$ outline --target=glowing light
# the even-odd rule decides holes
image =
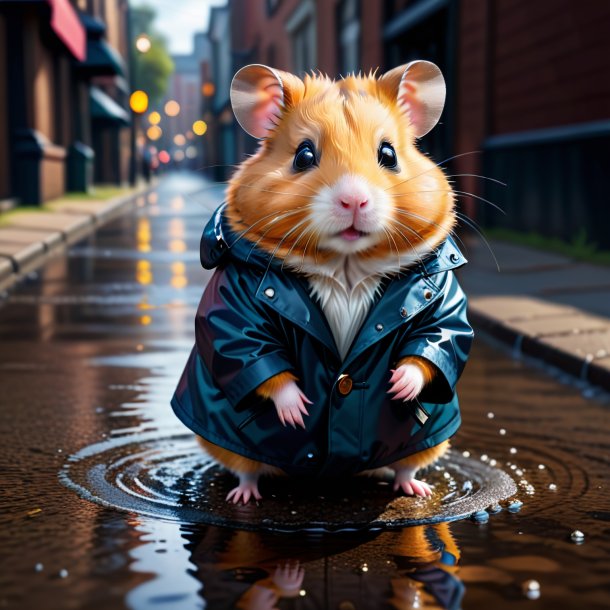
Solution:
[[[162,130],[159,126],[155,125],[153,125],[147,129],[147,136],[150,140],[155,141],[161,138],[162,134]]]
[[[144,217],[140,218],[139,217],[136,234],[137,244],[137,250],[140,252],[149,252],[151,249],[150,243],[151,241],[151,235],[150,224],[148,219]]]
[[[180,162],[184,160],[185,156],[185,155],[184,151],[180,150],[178,150],[174,152],[173,157],[176,162]]]
[[[136,266],[136,278],[137,282],[143,285],[148,285],[152,283],[153,279],[153,275],[151,271],[151,265],[149,261],[145,260],[138,260]]]
[[[141,34],[136,40],[135,46],[138,51],[142,53],[147,53],[150,49],[152,45],[150,39],[145,34]]]
[[[172,287],[180,289],[186,287],[188,283],[187,277],[183,276],[172,276],[171,280],[170,284],[171,282]]]
[[[155,111],[154,111],[149,114],[148,119],[149,123],[152,125],[157,125],[159,124],[161,120],[161,116],[159,112]]]
[[[166,115],[172,117],[177,116],[180,111],[180,106],[178,102],[174,100],[170,100],[165,104],[164,109]]]
[[[170,203],[172,210],[179,211],[184,208],[184,198],[178,194],[177,196],[173,197]],[[179,222],[183,226],[183,221],[180,219],[174,219],[170,224],[170,228],[173,223]]]
[[[186,266],[183,262],[179,261],[176,261],[171,264],[171,270],[174,275],[184,275],[186,270]]]
[[[182,134],[176,134],[173,140],[175,145],[178,146],[182,146],[186,143],[186,139],[184,135]]]
[[[131,94],[130,99],[130,107],[133,112],[139,114],[146,112],[148,105],[148,96],[145,92],[140,90],[136,90]]]
[[[188,146],[186,150],[186,157],[190,159],[196,158],[197,154],[197,148],[194,146]]]
[[[203,136],[206,133],[207,129],[207,124],[202,120],[198,120],[193,123],[192,128],[194,133],[199,136]]]
[[[184,223],[183,219],[175,218],[170,220],[169,227],[169,233],[170,237],[175,238],[183,238],[185,232]]]
[[[150,324],[152,321],[152,317],[149,315],[144,315],[140,317],[140,323],[145,326],[150,325]]]
[[[208,81],[203,84],[201,88],[202,94],[205,97],[210,97],[214,95],[215,91],[215,87],[214,83]]]
[[[181,239],[172,239],[169,243],[169,248],[171,252],[177,253],[181,253],[186,251],[187,247],[186,248],[186,243]]]
[[[186,136],[188,140],[190,140],[194,139],[194,134],[192,130],[188,130],[186,133]]]
[[[169,153],[165,150],[159,151],[158,158],[160,162],[165,164],[169,163],[170,159],[171,159]]]

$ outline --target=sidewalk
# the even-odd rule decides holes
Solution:
[[[79,200],[68,197],[46,204],[40,209],[18,209],[5,215],[0,215],[0,291],[4,291],[42,265],[49,257],[62,252],[65,248],[93,232],[97,228],[134,206],[138,198],[144,196],[156,186],[152,184],[128,189],[124,192],[110,199],[95,199]]]
[[[610,390],[610,268],[576,261],[564,256],[497,241],[489,242],[501,268],[499,272],[486,245],[480,240],[468,240],[464,253],[470,262],[460,273],[460,282],[469,298],[469,312],[471,320],[476,326],[514,347],[520,352],[543,360],[581,379]]]

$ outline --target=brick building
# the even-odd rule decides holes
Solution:
[[[416,58],[434,61],[441,67],[447,82],[447,103],[438,126],[419,143],[438,162],[460,154],[447,166],[457,177],[458,189],[491,199],[507,211],[506,217],[471,196],[459,195],[461,210],[489,226],[502,226],[571,240],[576,232],[609,249],[610,235],[604,227],[609,216],[601,181],[610,168],[610,65],[610,3],[600,0],[575,3],[568,0],[391,0],[372,2],[354,0],[228,0],[232,65],[215,66],[214,79],[222,77],[224,83],[238,68],[249,63],[262,63],[297,73],[316,68],[334,77],[349,71],[379,67],[382,72]],[[223,104],[208,107],[209,116],[222,116],[225,144],[210,149],[209,163],[236,163],[256,148],[256,142],[227,119],[226,94]],[[509,183],[505,190],[490,182],[461,174],[483,174]]]
[[[126,107],[129,91],[123,57],[127,57],[127,0],[44,0],[34,1],[2,0],[0,4],[0,154],[0,200],[6,203],[5,207],[16,204],[40,204],[69,190],[86,191],[93,182],[120,183],[127,179],[129,159],[129,117]]]

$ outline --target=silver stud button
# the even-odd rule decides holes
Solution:
[[[383,328],[383,324],[379,323],[377,325],[376,323],[375,329],[378,331],[382,331],[384,327]]]
[[[269,298],[273,298],[275,294],[275,290],[272,288],[268,288],[264,290],[264,294]]]
[[[408,312],[406,308],[404,307],[403,306],[400,310],[400,314],[402,318],[406,318],[408,316]]]

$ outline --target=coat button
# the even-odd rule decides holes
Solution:
[[[408,312],[406,308],[404,307],[403,306],[400,310],[400,314],[402,318],[406,318],[408,316]]]
[[[431,299],[433,295],[432,296],[432,291],[428,289],[427,288],[424,292],[424,297],[426,300],[430,300]]]
[[[337,388],[339,393],[344,396],[347,396],[351,391],[353,386],[353,382],[351,378],[347,374],[343,374],[339,376]]]
[[[377,325],[376,323],[375,329],[378,331],[382,331],[384,327],[383,324],[379,323]]]
[[[264,294],[269,298],[273,298],[275,294],[275,292],[273,288],[270,287],[264,290]]]
[[[450,261],[455,264],[456,263],[459,261],[459,256],[455,253],[451,253],[449,259],[450,257]]]

